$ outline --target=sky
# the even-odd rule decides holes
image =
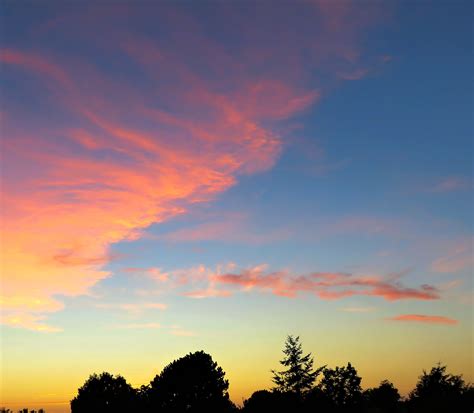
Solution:
[[[106,371],[124,376],[134,387],[148,383],[168,362],[198,349],[210,353],[228,375],[231,399],[239,404],[255,390],[272,387],[270,370],[277,368],[286,334],[300,335],[304,350],[313,354],[316,366],[354,364],[366,389],[388,378],[406,395],[422,372],[440,361],[469,381],[473,381],[473,226],[473,166],[472,149],[473,69],[472,2],[466,1],[253,1],[72,2],[3,0],[0,4],[1,267],[0,406],[41,408],[53,413],[68,412],[68,403],[90,373]]]

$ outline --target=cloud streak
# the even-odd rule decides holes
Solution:
[[[416,288],[407,287],[395,280],[378,276],[357,276],[346,273],[324,273],[318,272],[307,275],[294,276],[285,271],[266,272],[266,266],[259,266],[236,273],[229,273],[212,276],[211,279],[218,284],[222,285],[240,287],[244,292],[253,290],[272,293],[280,296],[293,297],[302,292],[312,293],[322,299],[331,300],[354,296],[369,296],[378,297],[388,301],[394,301],[410,299],[415,300],[435,300],[439,298],[439,292],[436,287],[426,284]]]
[[[447,249],[442,256],[433,261],[431,267],[433,271],[441,273],[457,273],[466,269],[474,269],[473,239],[468,239],[459,242]]]
[[[387,319],[393,321],[406,322],[410,322],[430,324],[456,325],[458,321],[454,319],[448,317],[442,316],[429,315],[411,314],[407,314],[401,315]]]
[[[286,270],[270,271],[267,264],[263,264],[252,267],[241,269],[234,263],[228,263],[213,269],[201,265],[193,268],[173,270],[166,273],[166,281],[163,281],[161,270],[159,279],[151,278],[155,279],[160,291],[175,291],[182,295],[192,298],[228,297],[238,293],[254,292],[259,293],[270,293],[278,296],[294,298],[301,294],[312,294],[323,300],[336,300],[356,296],[376,297],[388,301],[413,300],[436,300],[440,298],[441,290],[433,285],[424,284],[417,287],[410,287],[403,284],[400,279],[405,273],[390,273],[385,276],[379,275],[358,275],[340,272],[314,272],[302,275],[294,274]],[[372,311],[374,307],[353,307],[342,310],[355,312]],[[153,272],[153,268],[148,269],[139,269],[141,273],[149,274]]]
[[[468,189],[472,187],[472,183],[467,178],[451,176],[453,177],[448,177],[443,179],[436,184],[428,190],[428,192],[439,193],[454,192]]]

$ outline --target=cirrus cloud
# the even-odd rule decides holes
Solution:
[[[227,34],[231,38],[237,34],[240,43],[230,52],[221,38],[214,35],[186,8],[158,5],[166,37],[151,34],[159,25],[145,3],[140,7],[95,8],[92,12],[58,8],[59,17],[50,22],[38,17],[37,26],[25,28],[34,38],[24,44],[6,45],[0,52],[3,75],[8,86],[2,93],[2,194],[1,229],[4,242],[1,254],[3,323],[44,331],[42,320],[45,314],[61,308],[54,297],[87,294],[94,285],[112,274],[103,267],[110,261],[109,246],[120,241],[137,239],[146,227],[186,212],[196,203],[209,201],[235,184],[239,176],[267,170],[274,165],[285,143],[277,125],[310,108],[321,99],[321,82],[313,80],[316,67],[324,75],[322,79],[336,79],[346,64],[357,71],[359,33],[374,24],[377,14],[360,13],[357,6],[329,7],[325,1],[298,5],[301,10],[262,10],[257,22],[252,23],[236,9],[233,13],[246,29]],[[289,19],[298,19],[306,29],[305,37],[294,31],[282,34],[282,43],[267,37],[282,23],[288,24]],[[53,35],[59,42],[49,42]],[[222,28],[234,30],[231,24]]]

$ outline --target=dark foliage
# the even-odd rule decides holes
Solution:
[[[401,397],[398,391],[390,381],[384,379],[378,387],[369,389],[364,392],[364,396],[366,407],[372,412],[395,413],[399,411]]]
[[[330,401],[333,411],[342,412],[353,412],[361,409],[362,401],[361,379],[357,374],[356,370],[350,363],[345,367],[337,367],[334,369],[325,368],[323,372],[323,376],[321,381],[318,386],[325,398]]]
[[[439,364],[428,373],[426,371],[420,376],[415,388],[410,394],[408,404],[411,412],[419,412],[442,413],[451,411],[458,413],[469,413],[473,411],[474,405],[473,395],[474,390],[472,385],[466,385],[461,376],[453,375],[446,372],[446,367]]]
[[[114,376],[105,372],[99,375],[93,374],[78,391],[78,395],[71,401],[71,413],[122,413],[134,411],[136,403],[136,392],[126,381],[122,376]]]
[[[156,376],[151,383],[148,390],[143,390],[147,398],[148,407],[155,411],[166,413],[177,412],[188,412],[193,413],[216,412],[225,413],[233,410],[233,406],[229,399],[228,392],[229,383],[225,378],[225,372],[213,361],[211,356],[203,352],[199,351],[174,361],[165,367],[161,374]]]
[[[245,413],[277,412],[299,412],[303,405],[303,399],[295,393],[289,392],[281,392],[277,390],[269,391],[265,390],[261,390],[253,393],[251,397],[245,401],[242,410]]]

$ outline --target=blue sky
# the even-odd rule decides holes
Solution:
[[[88,374],[101,369],[123,374],[136,386],[144,383],[169,361],[189,351],[202,348],[214,355],[230,376],[232,398],[238,402],[256,389],[270,386],[269,370],[278,362],[280,345],[287,333],[301,334],[304,346],[326,365],[353,361],[369,387],[388,376],[406,393],[421,370],[441,360],[472,380],[472,106],[472,3],[467,1],[382,2],[370,3],[302,1],[295,5],[265,2],[204,2],[115,4],[4,3],[1,42],[2,231],[5,242],[2,281],[2,384],[5,404],[25,401],[67,412],[67,401]],[[49,367],[58,373],[69,365],[66,377],[39,384],[40,373]],[[25,374],[29,376],[34,393],[19,385]],[[23,355],[34,353],[42,356],[32,361]]]

